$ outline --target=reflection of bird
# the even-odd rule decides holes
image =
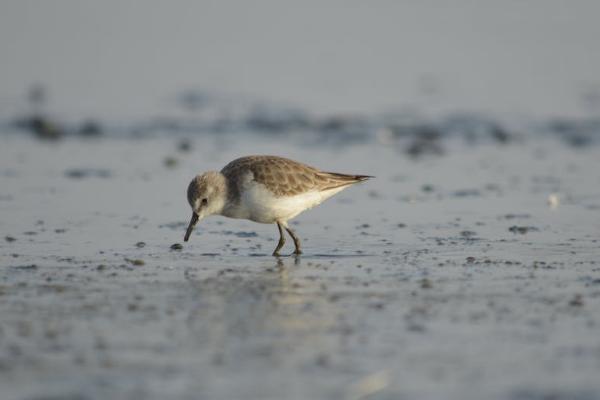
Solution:
[[[366,180],[371,177],[364,175],[353,175],[325,172],[301,163],[285,158],[273,156],[250,156],[237,159],[226,165],[220,172],[210,171],[195,177],[189,185],[187,193],[189,203],[194,211],[184,239],[187,241],[195,225],[200,219],[212,215],[222,215],[227,217],[247,219],[261,223],[277,223],[280,238],[273,255],[278,255],[285,242],[284,227],[295,243],[295,254],[301,254],[300,241],[293,231],[288,227],[287,222],[302,212],[315,206],[352,184]]]

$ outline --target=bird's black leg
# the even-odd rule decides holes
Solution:
[[[285,242],[285,236],[283,232],[282,225],[278,222],[277,221],[277,226],[279,231],[280,237],[278,244],[272,255],[275,256],[279,256],[279,250],[284,246]]]
[[[295,248],[294,254],[298,255],[302,253],[299,239],[296,235],[290,228],[286,226],[286,230],[292,238],[294,242]]]

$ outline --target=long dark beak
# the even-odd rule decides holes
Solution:
[[[186,233],[184,237],[184,241],[187,242],[197,222],[198,222],[199,216],[194,212],[191,219],[187,229]]]

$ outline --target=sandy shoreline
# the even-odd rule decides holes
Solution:
[[[55,145],[10,135],[0,148],[2,197],[0,203],[3,238],[0,247],[0,385],[6,398],[220,398],[412,398],[591,399],[599,397],[600,343],[597,332],[600,321],[600,267],[598,256],[599,160],[597,148],[577,150],[549,140],[520,145],[471,147],[459,144],[448,155],[413,161],[392,147],[376,143],[340,149],[299,147],[293,155],[284,141],[259,138],[223,142],[213,137],[194,138],[191,152],[180,152],[173,138],[69,140]],[[377,175],[377,179],[344,192],[298,219],[297,229],[307,253],[298,259],[268,257],[277,235],[274,227],[218,218],[205,220],[182,251],[170,251],[171,244],[181,242],[189,212],[183,196],[188,179],[202,169],[219,168],[236,155],[261,152],[288,155],[321,167]],[[551,193],[561,200],[554,210],[546,204]]]
[[[443,2],[202,1],[86,2],[0,1],[0,400],[327,399],[600,400],[600,99],[599,2],[593,0],[463,1]],[[188,243],[182,239],[191,214],[185,191],[192,176],[248,154],[272,154],[292,158],[329,171],[376,176],[341,193],[295,220],[292,226],[302,240],[303,256],[273,258],[277,227],[215,217],[201,222]],[[293,251],[289,241],[282,253]]]

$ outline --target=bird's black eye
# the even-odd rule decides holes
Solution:
[[[201,200],[201,204],[204,206],[207,205],[208,201],[206,198],[204,198]]]

